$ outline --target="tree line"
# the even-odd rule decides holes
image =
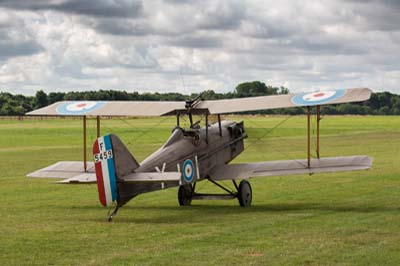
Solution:
[[[49,105],[58,101],[69,100],[97,100],[111,101],[115,100],[122,101],[183,101],[194,98],[198,95],[194,93],[189,95],[178,93],[145,93],[111,90],[60,92],[51,92],[47,94],[42,90],[38,90],[34,96],[27,96],[19,94],[15,95],[7,92],[0,92],[0,115],[5,116],[16,116],[23,115],[27,112]],[[368,101],[360,103],[350,103],[324,106],[321,110],[321,114],[347,114],[370,115],[400,115],[400,95],[389,93],[391,92],[373,93]],[[201,93],[201,97],[205,100],[226,99],[257,96],[288,94],[289,90],[284,87],[276,87],[267,85],[259,81],[253,81],[238,84],[233,92],[222,93],[218,93],[212,90],[206,90]],[[267,110],[252,112],[254,114],[289,114],[294,115],[306,113],[306,109],[301,107],[294,108]]]

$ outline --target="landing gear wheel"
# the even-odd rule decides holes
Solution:
[[[189,206],[191,205],[193,190],[191,184],[187,184],[185,185],[181,185],[179,188],[178,193],[178,197],[179,205],[182,206]]]
[[[251,186],[249,182],[245,180],[242,180],[239,185],[237,197],[238,197],[239,203],[241,207],[247,207],[251,206],[252,198],[252,191]]]

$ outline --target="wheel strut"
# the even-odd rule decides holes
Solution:
[[[203,199],[216,200],[237,198],[239,202],[240,206],[245,207],[251,206],[252,198],[252,191],[250,183],[246,180],[242,180],[238,185],[235,180],[231,180],[236,189],[236,192],[228,189],[228,188],[209,178],[207,179],[213,184],[225,191],[228,194],[214,194],[200,193],[196,193],[195,190],[196,183],[192,184],[187,184],[179,186],[178,195],[178,199],[180,206],[187,206],[191,205],[192,200]]]

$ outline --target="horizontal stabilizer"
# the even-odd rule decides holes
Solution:
[[[161,182],[176,181],[180,181],[181,177],[181,172],[166,172],[162,173],[154,172],[144,172],[142,173],[133,173],[120,180],[124,183],[145,182]],[[96,183],[96,177],[95,173],[83,173],[70,178],[65,179],[57,182],[63,184],[81,184]]]
[[[96,177],[95,173],[84,173],[70,178],[59,181],[56,183],[65,184],[85,184],[96,183]]]
[[[82,174],[90,173],[95,174],[94,165],[92,162],[87,162],[87,170],[85,173],[83,162],[79,161],[61,161],[56,163],[28,174],[27,177],[38,178],[70,178],[75,177]]]
[[[372,158],[367,156],[348,156],[344,157],[333,157],[317,159],[311,159],[310,168],[307,167],[307,160],[297,160],[275,161],[262,162],[254,163],[234,164],[225,165],[215,170],[212,174],[212,179],[217,180],[246,179],[252,177],[258,177],[275,176],[299,174],[309,174],[327,172],[352,171],[369,169],[372,165]]]
[[[131,182],[161,182],[176,181],[180,181],[181,179],[181,173],[179,172],[165,172],[161,173],[157,172],[136,172],[138,173],[133,173],[127,176],[122,178],[122,181],[130,183]]]

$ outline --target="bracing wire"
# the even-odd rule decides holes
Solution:
[[[270,129],[266,131],[267,132],[260,137],[259,137],[254,141],[245,147],[244,150],[248,149],[248,148],[256,143],[257,143],[266,136],[271,133],[277,128],[289,120],[292,116],[289,116],[279,122],[271,128]],[[294,159],[288,154],[280,150],[278,150],[272,145],[269,147],[272,148],[275,152],[280,153],[289,159],[290,159],[305,167],[307,167],[307,165],[300,161],[296,159]],[[253,122],[253,123],[257,125],[257,124]]]
[[[135,142],[136,142],[142,138],[142,137],[146,135],[152,130],[156,127],[157,127],[161,124],[166,121],[168,117],[165,117],[152,126],[145,130],[141,130],[136,128],[137,131],[141,133],[139,135],[135,137]],[[134,125],[133,125],[125,120],[121,118],[119,118],[119,120],[131,127],[134,128]],[[156,137],[154,137],[152,138],[161,143],[162,143],[166,140],[162,140]],[[134,144],[129,141],[128,140],[128,144]]]
[[[290,115],[283,120],[278,123],[274,126],[268,130],[265,131],[267,132],[260,137],[256,138],[256,140],[255,140],[245,147],[245,149],[249,149],[248,148],[256,143],[257,143],[267,135],[271,133],[272,133],[273,129],[274,130],[283,124],[288,120],[292,117]],[[260,126],[258,124],[252,121],[252,123],[256,125],[256,126]]]
[[[157,123],[152,126],[146,130],[141,130],[136,127],[135,126],[124,119],[122,118],[118,118],[118,122],[119,121],[129,126],[129,128],[133,128],[135,129],[134,131],[141,133],[137,136],[135,136],[135,141],[137,144],[138,140],[139,140],[151,130],[163,123],[169,117],[165,117],[165,118],[161,120]],[[102,128],[106,129],[108,132],[112,132],[113,130],[111,127],[104,125],[104,122],[102,125]],[[129,139],[126,143],[126,144],[130,145],[133,144]],[[160,140],[159,138],[155,138],[156,140],[162,143],[164,142],[164,140]]]

